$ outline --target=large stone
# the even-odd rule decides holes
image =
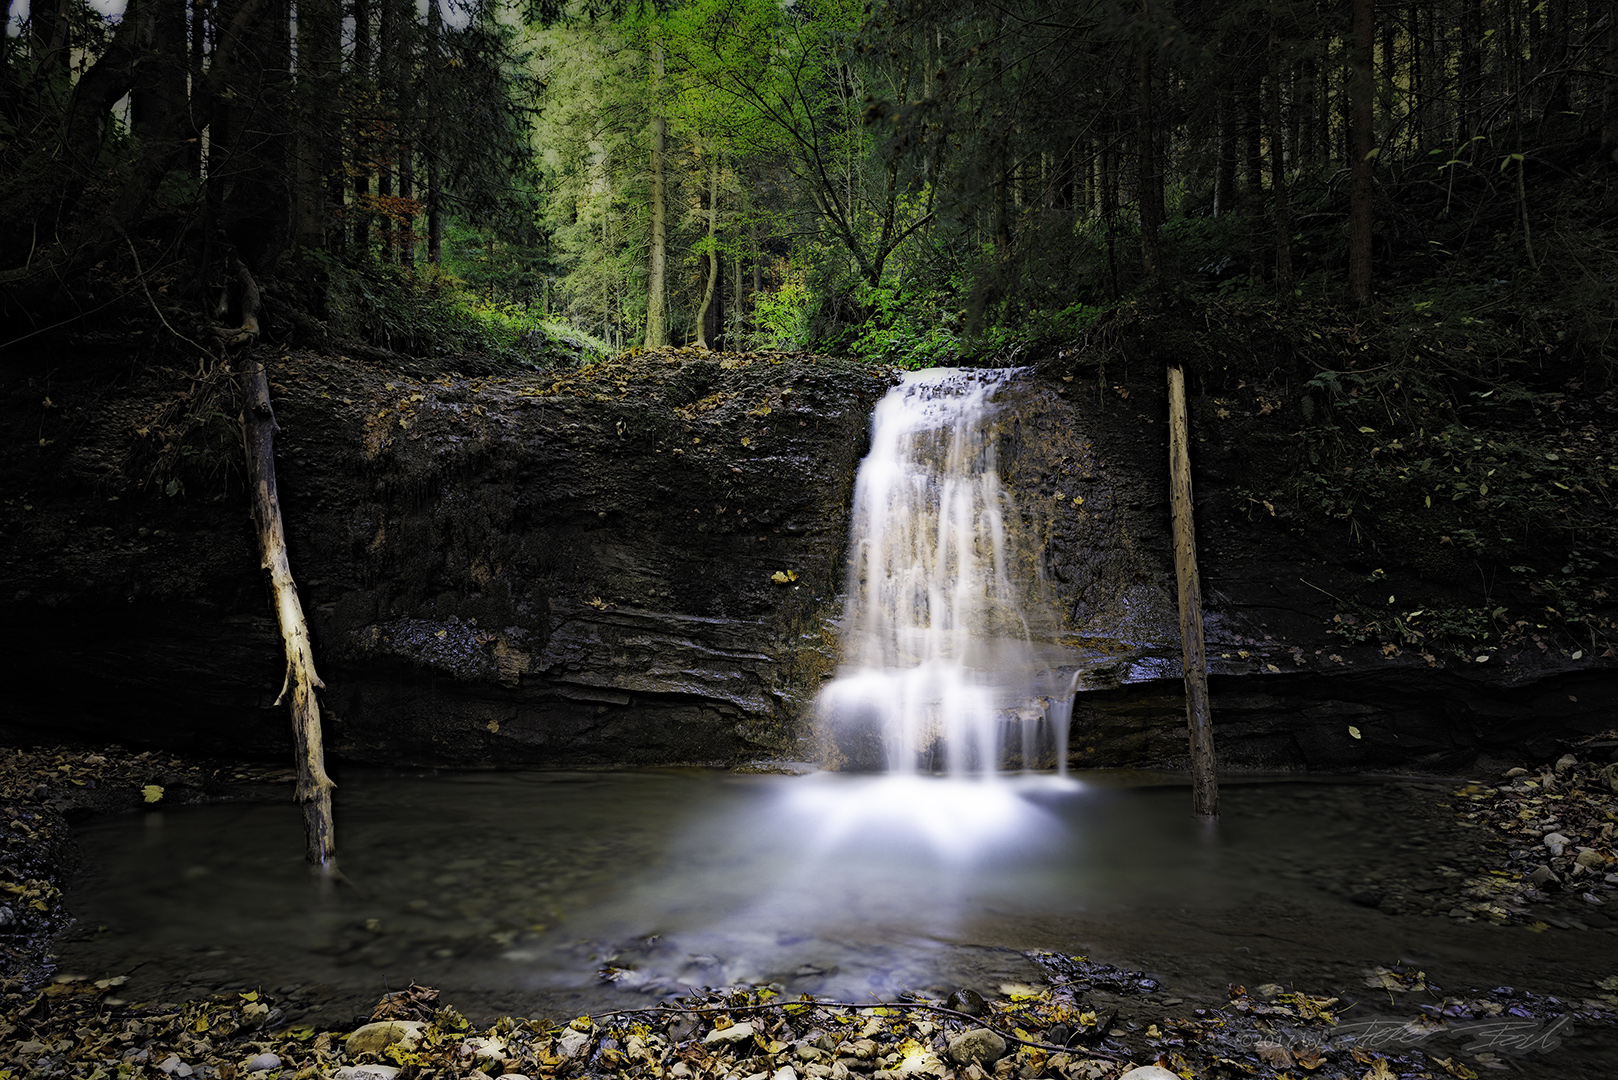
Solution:
[[[987,1028],[975,1028],[957,1035],[948,1041],[947,1056],[958,1066],[965,1067],[973,1064],[987,1066],[1003,1057],[1007,1050],[1007,1043],[999,1034]]]
[[[1136,1067],[1124,1073],[1117,1080],[1183,1080],[1178,1075],[1168,1070],[1155,1065]]]
[[[403,1051],[416,1049],[427,1025],[419,1021],[386,1020],[365,1024],[350,1034],[345,1042],[345,1052],[351,1059],[366,1054],[380,1055],[387,1047],[398,1044]]]
[[[752,1039],[755,1029],[752,1022],[744,1022],[732,1024],[728,1027],[711,1031],[702,1039],[705,1046],[737,1044]]]

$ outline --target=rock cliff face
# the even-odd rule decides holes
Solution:
[[[285,354],[269,369],[281,432],[278,469],[291,555],[324,679],[330,750],[345,759],[393,764],[531,766],[734,762],[810,755],[809,702],[834,665],[850,488],[887,370],[825,358],[670,351],[554,377],[402,376],[346,358]],[[237,475],[229,471],[228,394],[211,407],[227,439],[210,447],[174,421],[179,393],[203,401],[209,388],[86,357],[65,368],[41,356],[8,362],[0,411],[0,623],[15,674],[2,730],[17,738],[86,738],[250,754],[286,752],[280,654]],[[1263,465],[1203,404],[1195,464],[1219,754],[1235,768],[1463,767],[1477,756],[1601,732],[1618,700],[1611,671],[1518,658],[1432,669],[1423,660],[1344,648],[1327,636],[1331,592],[1363,570],[1329,538],[1299,537],[1248,511],[1239,494],[1245,472]],[[1162,393],[1156,369],[1131,380],[1061,363],[1032,372],[1008,391],[1001,460],[1078,655],[1089,663],[1075,715],[1074,764],[1174,767],[1184,755],[1172,569],[1167,534]]]
[[[278,470],[291,552],[326,689],[331,750],[349,759],[455,765],[716,762],[795,755],[806,705],[835,656],[825,628],[842,580],[850,485],[887,372],[822,358],[667,353],[569,376],[489,379],[390,377],[348,360],[292,354],[271,365],[281,432]],[[140,491],[135,429],[161,405],[161,386],[132,383],[108,396],[103,379],[49,387],[59,438],[28,439],[47,387],[13,370],[8,431],[5,615],[11,653],[32,676],[11,723],[46,732],[225,750],[276,752],[286,740],[284,716],[271,706],[279,685],[278,639],[258,581],[256,555],[239,493],[165,499],[160,482]]]

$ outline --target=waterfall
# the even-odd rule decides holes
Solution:
[[[1067,730],[1072,704],[1072,680],[1055,675],[1050,639],[1055,629],[1037,545],[1028,542],[1011,493],[1000,483],[998,453],[1003,415],[996,399],[1014,372],[932,369],[907,374],[878,404],[873,414],[870,450],[857,472],[852,513],[846,607],[842,627],[843,661],[838,676],[822,690],[816,713],[833,768],[990,775],[1009,764],[1031,768],[1047,756],[1065,773]]]

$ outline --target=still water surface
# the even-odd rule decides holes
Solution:
[[[560,1015],[635,1003],[690,986],[777,982],[791,992],[859,998],[1038,979],[1019,949],[1051,948],[1150,971],[1172,994],[1221,1000],[1227,983],[1279,983],[1362,996],[1365,969],[1410,960],[1448,990],[1502,985],[1572,996],[1608,971],[1618,940],[1602,930],[1532,933],[1521,928],[1459,923],[1423,908],[1449,909],[1459,875],[1477,872],[1476,837],[1440,805],[1452,782],[1254,782],[1226,785],[1217,830],[1190,819],[1188,788],[1169,779],[1136,776],[1012,777],[997,781],[839,775],[763,776],[672,770],[599,773],[416,774],[354,771],[340,777],[338,836],[345,887],[318,889],[302,863],[301,816],[290,802],[183,807],[97,820],[80,831],[85,867],[69,896],[80,930],[62,949],[62,971],[132,975],[124,996],[143,1000],[257,986],[284,995],[293,1014],[340,1022],[413,979],[434,986],[472,1018],[497,1014]],[[1363,907],[1367,890],[1387,894],[1381,908]]]

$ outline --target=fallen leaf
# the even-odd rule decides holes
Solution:
[[[142,789],[142,793],[144,801],[149,804],[156,803],[162,799],[165,790],[163,786],[154,784],[147,784]]]
[[[1355,726],[1350,725],[1348,728],[1348,734],[1354,739],[1358,740],[1362,738],[1362,735],[1359,729]]]

